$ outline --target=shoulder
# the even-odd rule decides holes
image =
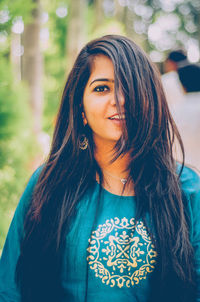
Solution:
[[[40,166],[34,171],[29,180],[26,188],[29,189],[33,188],[33,186],[34,188],[38,180],[42,170],[43,170],[44,165],[43,165],[41,166]]]
[[[180,178],[180,182],[184,198],[184,203],[186,211],[187,214],[190,221],[191,230],[191,234],[192,242],[196,237],[200,236],[200,178],[199,174],[192,169],[188,167],[185,166],[181,174]],[[195,235],[198,233],[198,236]]]
[[[32,200],[32,196],[34,191],[35,186],[38,180],[40,174],[43,168],[43,166],[41,166],[34,172],[30,178],[24,191],[20,199],[14,214],[9,230],[7,238],[8,238],[8,242],[12,240],[12,244],[19,242],[22,238],[23,236],[23,232],[24,220]]]
[[[180,182],[182,190],[184,191],[186,195],[192,195],[190,194],[200,193],[200,175],[195,171],[191,168],[185,165],[180,176]],[[177,172],[179,173],[181,168],[180,164],[177,164]]]
[[[26,194],[31,194],[34,190],[36,184],[38,180],[42,170],[44,166],[43,165],[41,166],[35,170],[33,174],[31,176],[28,182],[23,195]]]
[[[180,178],[181,182],[181,186],[186,198],[186,202],[185,206],[186,212],[190,222],[189,224],[190,226],[190,239],[195,252],[195,259],[199,259],[200,251],[200,177],[198,173],[197,173],[192,169],[188,167],[184,167],[183,171]],[[199,264],[199,260],[198,261]]]
[[[162,75],[161,80],[162,78],[163,85],[166,85],[164,84],[168,85],[173,84],[175,85],[176,82],[176,84],[179,83],[179,79],[178,75],[175,71],[171,71],[171,72],[166,73]],[[175,84],[174,82],[175,80]]]
[[[177,73],[175,71],[171,71],[166,73],[165,72],[162,76],[162,79],[165,79],[163,80],[168,79],[166,80],[170,79],[173,79],[178,77]]]
[[[42,165],[34,171],[34,172],[31,176],[20,199],[16,210],[16,214],[24,216],[24,214],[27,210],[27,208],[29,205],[31,201],[34,190],[40,175],[42,170],[44,166]]]

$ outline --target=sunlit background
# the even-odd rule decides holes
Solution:
[[[42,163],[48,153],[57,111],[63,87],[68,73],[80,48],[89,40],[104,34],[117,33],[130,37],[144,49],[163,73],[163,63],[169,51],[179,48],[185,48],[189,61],[195,63],[199,62],[200,56],[200,0],[194,0],[97,0],[14,0],[0,0],[0,7],[0,150],[0,250],[1,250],[13,212],[28,179],[35,168]]]

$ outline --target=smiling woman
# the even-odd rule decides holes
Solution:
[[[51,150],[48,159],[32,176],[16,210],[5,244],[0,263],[0,301],[33,302],[76,302],[80,301],[97,302],[103,301],[128,302],[138,301],[143,302],[200,302],[200,179],[194,171],[175,162],[172,152],[175,135],[182,146],[181,139],[169,111],[160,81],[160,76],[156,68],[145,53],[132,41],[123,36],[109,35],[90,42],[82,49],[69,75],[64,91],[55,129]]]
[[[114,69],[112,61],[108,57],[104,55],[99,55],[94,58],[93,62],[90,76],[87,84],[84,91],[83,100],[83,106],[84,110],[83,115],[85,126],[87,123],[92,130],[94,144],[98,147],[100,143],[105,144],[109,142],[114,145],[120,138],[122,134],[122,129],[123,125],[122,121],[124,120],[123,116],[118,114],[116,103],[115,90],[114,73]],[[124,97],[122,94],[120,101],[121,111],[124,111]]]

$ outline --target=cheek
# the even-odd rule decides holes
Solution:
[[[100,113],[98,109],[94,107],[90,107],[90,110],[85,109],[87,110],[85,111],[86,117],[86,119],[89,125],[93,126],[97,123],[98,125],[100,117]]]
[[[92,98],[92,99],[89,98],[84,100],[84,109],[87,122],[90,124],[98,123],[100,120],[104,118],[105,114],[105,107],[104,102],[101,102]]]

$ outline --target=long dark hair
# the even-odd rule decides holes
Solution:
[[[168,108],[157,69],[144,52],[133,42],[126,37],[114,35],[108,35],[90,42],[82,49],[70,73],[65,87],[54,133],[52,145],[48,160],[45,163],[34,191],[33,197],[25,221],[25,233],[21,248],[21,253],[18,261],[16,273],[21,292],[23,302],[44,301],[61,301],[62,297],[61,275],[62,257],[65,238],[71,219],[75,214],[77,204],[88,188],[94,184],[96,171],[101,175],[101,170],[94,158],[94,147],[91,128],[83,126],[82,115],[82,101],[84,89],[89,78],[94,57],[100,54],[108,56],[113,61],[115,80],[115,89],[117,109],[120,114],[120,107],[118,99],[119,89],[122,89],[125,99],[126,129],[117,143],[114,154],[115,159],[126,152],[131,152],[131,158],[129,166],[131,176],[133,180],[137,204],[137,217],[144,218],[147,211],[155,228],[156,241],[155,242],[158,253],[158,262],[157,267],[159,278],[160,286],[152,290],[152,301],[164,301],[165,294],[176,285],[176,295],[173,291],[170,301],[183,301],[187,293],[191,294],[193,270],[191,265],[192,249],[189,239],[189,222],[184,211],[184,197],[181,191],[179,177],[176,172],[176,165],[172,153],[173,144],[176,136],[182,148],[181,140]],[[83,132],[88,137],[89,145],[86,150],[80,150],[78,143]],[[170,279],[174,281],[170,283],[165,282]],[[185,283],[190,285],[184,287]]]

